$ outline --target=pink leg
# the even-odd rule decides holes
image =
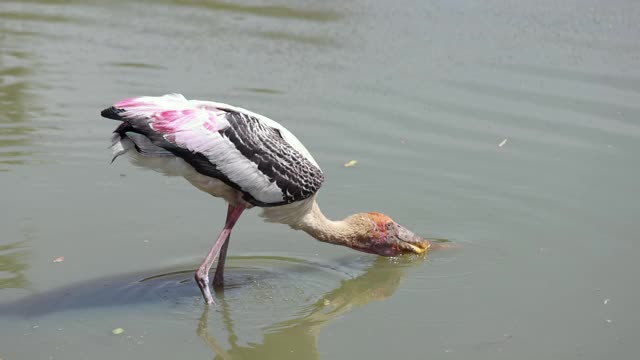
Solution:
[[[224,281],[224,269],[226,258],[227,251],[230,240],[230,233],[220,251],[218,258],[218,262],[213,281],[214,290],[222,290]],[[228,222],[231,214],[235,208],[230,204],[228,206],[227,218],[226,221]]]
[[[205,258],[198,269],[195,274],[195,279],[204,297],[207,304],[215,304],[209,287],[209,271],[217,255],[229,236],[233,227],[244,210],[245,208],[242,204],[238,204],[228,216],[228,218],[222,231],[218,238],[207,254]]]

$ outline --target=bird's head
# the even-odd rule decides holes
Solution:
[[[404,254],[423,254],[429,249],[430,245],[429,241],[413,233],[395,222],[389,216],[379,213],[372,212],[368,213],[359,214],[359,218],[362,222],[362,226],[365,230],[355,237],[351,244],[353,249],[382,256],[396,256]]]

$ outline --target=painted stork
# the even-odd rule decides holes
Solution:
[[[195,279],[207,304],[214,304],[209,285],[209,271],[217,256],[220,255],[213,282],[215,288],[222,288],[224,266],[231,230],[245,209],[256,206],[263,208],[262,215],[267,221],[286,224],[295,229],[303,230],[319,241],[346,246],[356,250],[383,256],[395,256],[405,253],[425,254],[431,243],[396,223],[386,215],[374,212],[354,214],[340,221],[329,220],[323,215],[315,199],[324,179],[322,170],[308,151],[294,135],[278,123],[266,117],[241,108],[217,102],[190,100],[179,94],[170,94],[158,97],[145,96],[123,100],[101,112],[102,117],[122,121],[112,135],[113,160],[126,152],[135,165],[155,170],[169,176],[182,176],[197,188],[216,197],[222,197],[229,205],[224,227],[195,274]]]

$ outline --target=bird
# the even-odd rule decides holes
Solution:
[[[215,197],[223,199],[227,204],[227,215],[223,228],[193,276],[207,305],[215,304],[211,291],[209,273],[214,261],[219,257],[212,285],[214,290],[223,289],[225,260],[232,230],[244,211],[253,208],[262,208],[261,216],[268,222],[285,224],[296,230],[302,230],[319,241],[348,247],[361,252],[390,257],[406,254],[426,254],[431,242],[397,223],[387,215],[377,212],[358,213],[337,221],[330,220],[322,213],[316,199],[324,179],[323,171],[307,149],[292,133],[279,123],[267,117],[242,108],[219,102],[186,99],[183,95],[174,93],[160,96],[143,96],[124,99],[101,111],[101,116],[121,122],[112,134],[112,161],[126,153],[131,162],[138,167],[154,170],[165,175],[183,177],[196,188]]]

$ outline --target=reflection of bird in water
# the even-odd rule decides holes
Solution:
[[[377,258],[373,265],[367,269],[365,273],[355,278],[343,281],[339,287],[329,292],[316,302],[305,315],[271,325],[263,329],[263,341],[259,344],[251,343],[243,346],[238,344],[238,337],[233,328],[233,321],[230,316],[226,301],[222,301],[222,311],[223,321],[227,329],[229,349],[219,343],[208,331],[208,322],[209,310],[205,307],[196,332],[216,354],[216,359],[310,359],[319,358],[317,342],[321,328],[329,323],[329,321],[338,317],[356,306],[364,305],[374,300],[384,300],[395,292],[405,274],[411,260],[407,260],[400,264],[391,262],[385,258]]]
[[[102,116],[121,121],[112,138],[114,159],[125,153],[129,153],[134,164],[159,171],[167,175],[184,177],[197,188],[214,196],[223,198],[228,204],[227,218],[222,231],[195,274],[196,281],[207,303],[214,303],[210,290],[208,273],[216,257],[220,255],[213,283],[215,287],[222,287],[224,266],[231,230],[245,209],[256,206],[264,208],[263,215],[267,221],[281,223],[306,232],[318,240],[384,256],[395,256],[405,253],[425,253],[430,243],[399,225],[386,215],[378,213],[358,213],[339,221],[331,221],[324,216],[315,200],[316,195],[324,179],[322,171],[308,151],[292,133],[275,121],[244,109],[221,103],[185,99],[182,95],[173,94],[160,97],[142,97],[123,100],[102,111]]]

